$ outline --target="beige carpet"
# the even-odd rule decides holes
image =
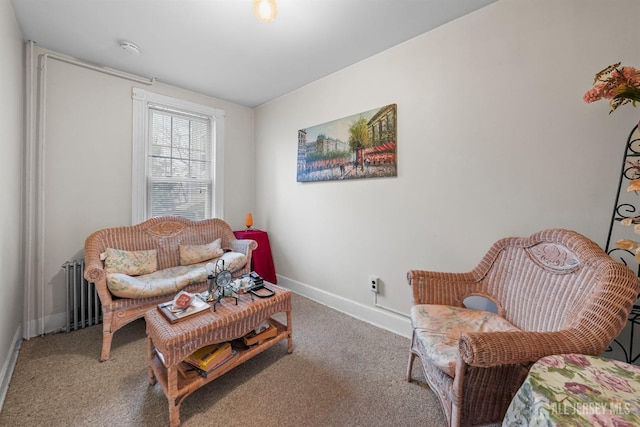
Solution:
[[[293,300],[294,351],[287,355],[285,340],[195,392],[182,403],[180,413],[183,426],[297,426],[444,426],[444,417],[435,396],[424,383],[406,383],[405,374],[409,351],[409,340],[355,319],[295,294]],[[148,386],[144,321],[139,320],[116,332],[109,362],[98,362],[101,346],[101,325],[69,333],[53,334],[23,342],[0,417],[0,426],[168,426],[168,403],[159,385]],[[414,377],[422,380],[419,363],[414,368]]]

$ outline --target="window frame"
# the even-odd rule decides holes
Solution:
[[[137,224],[149,219],[147,184],[147,177],[149,165],[147,160],[150,152],[150,105],[159,105],[175,111],[204,116],[208,120],[211,131],[211,168],[212,187],[211,210],[208,214],[212,218],[222,218],[224,195],[223,177],[224,173],[224,128],[225,114],[224,110],[206,106],[192,102],[151,92],[138,88],[132,88],[133,107],[132,172],[131,216],[132,224]]]

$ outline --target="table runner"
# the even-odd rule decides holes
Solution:
[[[640,426],[640,367],[615,360],[600,357],[575,354],[546,356],[533,365],[528,376],[509,406],[502,426],[604,426],[627,427]]]

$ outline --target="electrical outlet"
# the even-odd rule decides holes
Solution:
[[[376,275],[371,275],[369,278],[369,282],[370,290],[374,293],[379,293],[379,277],[375,276]]]

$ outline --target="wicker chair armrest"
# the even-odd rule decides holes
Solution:
[[[247,255],[249,254],[249,250],[253,251],[259,246],[255,240],[247,239],[237,239],[230,241],[231,248],[234,252],[238,252]]]
[[[87,281],[95,283],[106,278],[106,274],[104,268],[104,263],[101,259],[101,249],[97,241],[98,240],[94,238],[95,232],[85,240],[84,251],[85,268],[84,277]]]
[[[101,280],[105,279],[106,275],[101,262],[97,263],[93,262],[90,264],[85,260],[85,267],[84,278],[89,282],[97,283]]]
[[[462,306],[462,302],[468,295],[481,295],[485,293],[483,284],[479,278],[471,272],[465,273],[455,273],[437,272],[421,270],[410,270],[407,275],[407,280],[413,291],[413,304],[436,304],[458,306]]]
[[[579,334],[575,330],[567,329],[562,331],[550,332],[513,331],[462,333],[459,342],[459,351],[461,359],[470,366],[489,367],[501,365],[534,362],[547,355],[573,353],[597,355],[602,351],[597,345]]]

